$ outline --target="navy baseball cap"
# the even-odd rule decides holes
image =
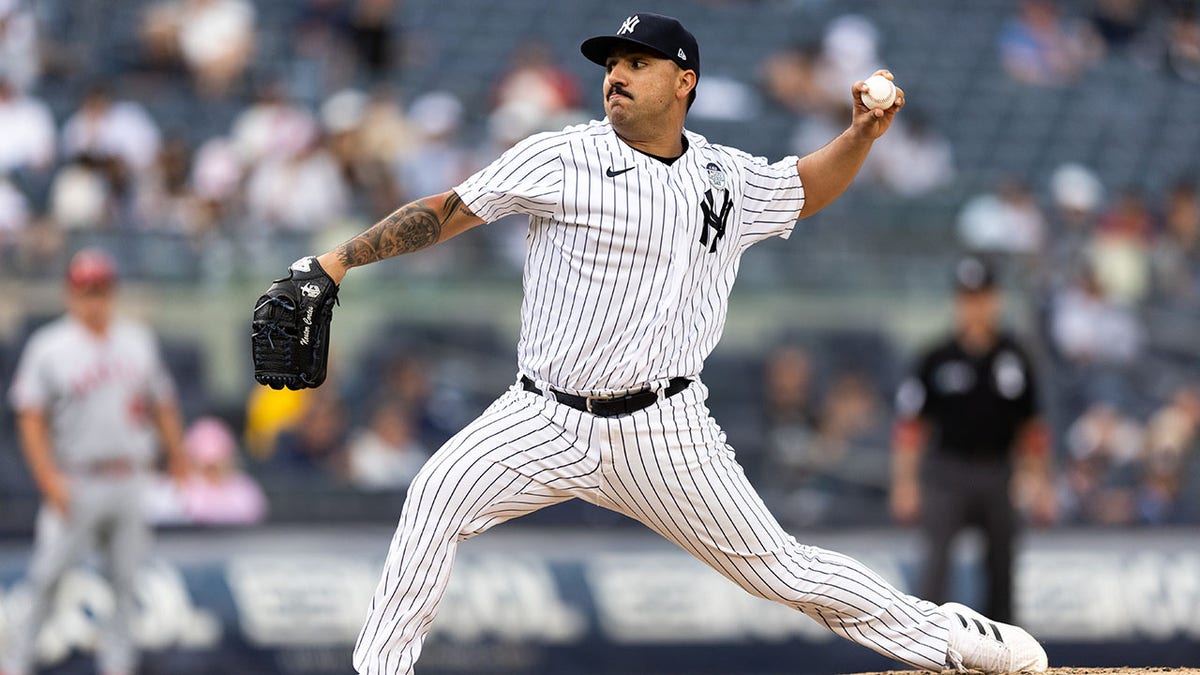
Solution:
[[[970,255],[960,259],[954,267],[953,282],[955,290],[960,293],[975,293],[987,291],[994,289],[996,285],[996,274],[991,264],[981,257]]]
[[[592,62],[604,66],[615,47],[622,45],[646,48],[651,52],[673,61],[683,70],[694,70],[698,77],[700,73],[700,56],[697,42],[693,35],[676,19],[662,15],[642,12],[628,16],[622,23],[615,34],[592,37],[584,41],[580,47],[582,54]]]

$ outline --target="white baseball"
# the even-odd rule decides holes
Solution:
[[[861,100],[868,109],[889,109],[894,103],[898,92],[892,81],[881,75],[874,75],[865,80],[868,90],[861,92]]]

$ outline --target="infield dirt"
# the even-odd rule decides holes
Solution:
[[[1046,671],[1046,675],[1147,675],[1159,673],[1164,673],[1172,675],[1200,675],[1200,668],[1052,668]],[[917,670],[884,670],[873,673],[857,673],[853,675],[913,675]],[[943,670],[941,675],[957,675],[954,670]]]

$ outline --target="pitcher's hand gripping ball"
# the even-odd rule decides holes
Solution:
[[[288,276],[275,281],[258,300],[253,311],[251,341],[255,380],[274,389],[286,388],[295,390],[320,386],[326,378],[332,312],[337,300],[338,286],[318,263],[315,257],[310,256],[298,260],[290,266]]]
[[[865,80],[868,90],[861,92],[861,100],[868,109],[880,109],[887,110],[893,105],[897,96],[897,90],[893,82],[883,75],[874,75]]]

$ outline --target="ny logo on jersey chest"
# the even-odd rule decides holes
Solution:
[[[701,207],[703,219],[699,240],[700,246],[709,246],[709,253],[715,253],[718,241],[725,236],[728,218],[733,202],[727,190],[720,190],[716,191],[721,195],[721,202],[719,207],[716,203],[713,188],[705,191]],[[710,228],[712,232],[711,243],[710,245]]]

